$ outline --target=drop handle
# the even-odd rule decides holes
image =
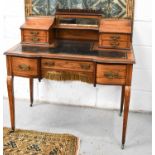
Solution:
[[[20,64],[18,67],[20,70],[25,71],[30,71],[31,69],[32,68],[28,65],[24,64]]]
[[[40,40],[39,38],[33,37],[32,40],[34,42],[36,42]]]
[[[33,35],[38,35],[40,33],[36,31],[34,31],[29,32]]]
[[[91,65],[89,64],[81,64],[81,66],[80,64],[81,68],[87,70],[91,68]]]
[[[109,79],[120,79],[121,77],[118,72],[104,72],[104,77],[105,77]]]
[[[111,44],[111,46],[115,48],[119,46],[120,44],[120,43],[116,41],[113,41],[109,44]]]
[[[55,62],[45,62],[44,65],[50,67],[54,66],[55,64]]]
[[[116,40],[120,39],[120,36],[118,35],[114,35],[110,37],[112,38],[110,39]]]

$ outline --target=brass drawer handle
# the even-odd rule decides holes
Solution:
[[[119,40],[120,38],[120,36],[118,35],[114,35],[110,37],[112,38],[111,39],[115,40]]]
[[[113,79],[120,79],[121,77],[118,72],[105,72],[104,75],[106,78]]]
[[[91,68],[91,65],[89,64],[80,64],[81,68],[87,70]]]
[[[40,33],[36,31],[34,31],[29,32],[33,35],[38,35]]]
[[[50,67],[55,65],[55,62],[45,62],[44,65]]]
[[[114,41],[110,42],[110,44],[113,48],[117,48],[120,44],[120,43],[116,41],[114,42],[112,42]]]
[[[23,71],[30,71],[31,69],[31,67],[30,66],[25,64],[22,64],[18,66],[19,69]]]
[[[40,40],[39,38],[33,37],[32,40],[34,42],[36,42]]]

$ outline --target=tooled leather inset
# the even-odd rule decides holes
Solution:
[[[95,56],[104,58],[116,58],[127,59],[127,54],[124,50],[124,52],[112,50],[113,51],[102,51],[94,50],[96,51],[91,50],[92,44],[90,42],[86,42],[81,44],[80,42],[64,41],[60,41],[57,46],[57,47],[54,48],[42,47],[26,46],[22,45],[17,48],[18,49],[13,49],[16,51],[20,51],[22,50],[24,52],[40,53],[44,52],[42,53],[60,54],[67,54],[76,55],[91,56]]]

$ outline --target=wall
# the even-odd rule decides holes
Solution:
[[[138,111],[151,111],[152,107],[151,101],[152,95],[152,49],[152,42],[151,38],[152,32],[151,28],[152,24],[151,13],[151,0],[148,1],[144,0],[135,0],[135,14],[134,27],[133,44],[135,52],[136,60],[136,65],[134,66],[132,86],[131,103],[131,109]],[[44,80],[40,83],[35,79],[35,86],[34,90],[35,94],[35,100],[42,101],[46,101],[59,104],[59,103],[76,105],[89,106],[101,108],[107,108],[118,109],[120,105],[120,92],[121,88],[113,86],[103,86],[97,85],[96,89],[92,85],[79,82],[60,82]],[[24,20],[24,1],[18,0],[11,1],[5,0],[1,10],[2,11],[0,19],[0,34],[1,44],[0,51],[2,55],[4,51],[20,41],[20,31],[19,27],[23,24]],[[29,99],[29,93],[28,80],[23,78],[15,78],[15,98]],[[7,97],[6,82],[5,57],[6,56],[1,56],[2,65],[0,69],[1,70],[3,69],[3,75],[1,71],[1,73],[3,76],[3,81],[4,97]]]

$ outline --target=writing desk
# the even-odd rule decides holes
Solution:
[[[121,115],[124,107],[123,123],[122,140],[122,148],[124,148],[126,133],[129,108],[131,86],[132,72],[133,64],[135,63],[134,54],[132,48],[128,50],[113,49],[104,49],[99,48],[95,42],[87,41],[83,42],[79,41],[69,41],[58,41],[56,47],[54,48],[51,47],[27,46],[20,44],[18,44],[9,50],[5,53],[7,61],[7,82],[9,102],[10,107],[11,127],[14,132],[15,128],[15,116],[14,97],[13,80],[15,76],[25,77],[30,79],[30,93],[31,107],[33,103],[33,79],[37,77],[40,81],[43,78],[54,80],[78,80],[92,84],[96,87],[96,84],[109,85],[121,85],[122,87],[121,103],[120,110]]]

